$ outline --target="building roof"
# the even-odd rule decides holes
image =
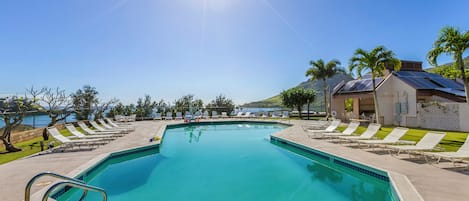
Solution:
[[[334,88],[334,94],[342,94],[355,93],[366,92],[370,92],[373,90],[372,79],[370,78],[361,78],[363,79],[352,80],[346,83],[342,83],[338,85]],[[375,78],[375,82],[376,86],[378,86],[382,83],[384,79],[382,78]]]
[[[437,94],[443,94],[447,97],[453,97],[457,99],[465,98],[464,85],[451,79],[445,78],[440,75],[426,72],[422,71],[398,71],[396,72],[392,72],[392,74],[413,88],[417,90],[428,91],[426,92],[433,91]],[[333,95],[342,95],[356,93],[365,93],[372,92],[372,79],[370,77],[354,80],[347,82],[343,82],[337,85],[334,89]],[[375,79],[377,87],[383,83],[384,79],[382,78],[377,78]]]
[[[451,79],[445,78],[440,75],[426,72],[410,71],[399,71],[397,72],[393,72],[393,74],[403,81],[408,84],[412,87],[418,90],[435,90],[457,96],[465,97],[464,89],[463,85]]]

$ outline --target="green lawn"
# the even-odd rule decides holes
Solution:
[[[27,156],[40,152],[40,146],[39,142],[43,140],[42,136],[27,141],[15,144],[14,145],[14,146],[22,149],[23,150],[19,152],[7,153],[5,149],[3,148],[0,149],[0,164],[2,164]],[[62,129],[64,130],[60,130],[61,134],[65,136],[69,136],[73,135],[66,129]],[[48,141],[44,142],[45,147],[46,149],[47,145],[50,141],[54,141],[52,137],[50,137]],[[85,132],[82,129],[78,127],[77,130],[83,133]],[[59,145],[59,143],[55,141],[54,143],[55,147]]]
[[[457,151],[461,145],[463,145],[468,135],[468,133],[448,131],[439,131],[442,132],[446,132],[446,134],[442,141],[440,142],[439,147],[444,149],[444,151]],[[413,128],[412,128],[400,139],[405,140],[417,141],[420,140],[429,130]],[[385,137],[388,133],[389,134],[394,127],[382,127],[378,132],[376,136],[377,137],[381,139]],[[366,127],[361,126],[357,129],[356,133],[359,134],[363,133],[366,129]],[[341,131],[345,130],[346,127],[339,127],[338,130]]]
[[[15,144],[15,147],[21,148],[23,150],[19,152],[7,153],[5,149],[6,148],[1,148],[0,151],[0,164],[2,164],[27,156],[40,152],[40,146],[39,142],[43,140],[42,136],[27,141]],[[50,141],[54,141],[50,137],[49,140],[45,142],[44,143],[45,147],[44,147],[46,150],[47,145]],[[59,144],[56,142],[54,142],[55,146]]]

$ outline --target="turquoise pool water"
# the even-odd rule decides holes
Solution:
[[[90,184],[103,188],[107,191],[110,201],[132,200],[193,201],[252,201],[266,200],[273,201],[332,200],[336,201],[351,200],[389,201],[394,200],[389,182],[340,166],[330,163],[330,161],[296,148],[269,140],[269,135],[286,128],[279,124],[237,123],[218,125],[196,125],[168,128],[165,133],[164,140],[161,147],[135,153],[114,157],[105,161],[90,172],[84,179]],[[76,191],[68,191],[57,200],[76,200],[81,193]],[[100,194],[90,192],[86,200],[101,200]]]

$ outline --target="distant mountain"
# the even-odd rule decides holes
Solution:
[[[316,92],[316,100],[311,106],[311,110],[319,111],[323,111],[323,104],[324,100],[323,95],[323,82],[319,80],[311,81],[308,80],[303,82],[295,87],[300,87],[308,89],[314,89]],[[283,107],[281,98],[280,94],[279,94],[272,97],[262,100],[244,104],[242,107],[257,107],[261,108],[272,107]],[[347,82],[354,79],[351,76],[346,74],[340,73],[326,80],[329,87],[333,88],[339,83],[343,81]]]
[[[443,64],[438,66],[439,67],[432,67],[424,69],[425,71],[435,73],[436,68],[442,68],[449,67],[453,66],[454,62],[450,62],[450,63]],[[469,56],[468,56],[464,58],[463,57],[464,66],[467,68],[469,68]]]

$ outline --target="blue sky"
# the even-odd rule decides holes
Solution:
[[[2,78],[0,94],[22,93],[32,85],[37,86],[59,87],[71,93],[86,84],[96,87],[102,99],[117,98],[126,103],[135,102],[138,97],[148,94],[154,98],[172,101],[185,94],[193,94],[207,102],[222,92],[239,104],[270,97],[307,79],[304,74],[311,59],[339,59],[345,67],[356,48],[370,49],[380,44],[392,49],[400,59],[424,61],[426,67],[425,56],[443,26],[449,25],[458,27],[465,31],[469,29],[469,1],[405,0],[350,0],[346,1],[330,0],[116,0],[72,0],[68,1],[46,0],[2,0],[0,4],[0,67]],[[450,62],[451,58],[442,57],[440,63]]]

